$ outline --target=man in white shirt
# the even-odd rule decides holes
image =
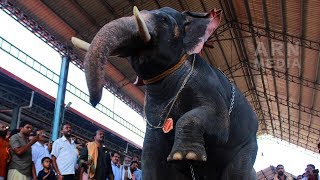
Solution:
[[[71,131],[72,133],[71,125],[67,123],[64,123],[62,127],[62,131],[61,132],[63,136],[55,141],[53,144],[51,155],[52,155],[52,160],[54,169],[58,177],[58,180],[73,180],[74,178],[76,165],[77,165],[78,152],[76,148],[76,144],[74,142],[71,138]]]
[[[114,177],[114,180],[121,180],[120,169],[120,167],[118,167],[118,163],[120,160],[120,154],[116,152],[112,152],[114,153],[111,153],[111,164]]]
[[[132,174],[130,170],[131,158],[129,156],[125,156],[124,158],[123,165],[120,166],[120,172],[121,180],[125,180],[132,179]]]
[[[32,172],[33,177],[35,180],[37,176],[40,170],[41,171],[43,169],[42,162],[41,163],[42,158],[47,157],[51,157],[47,147],[44,144],[46,135],[45,134],[44,130],[37,130],[36,132],[36,136],[38,136],[38,141],[34,144],[31,146],[32,152],[32,159],[33,163]]]

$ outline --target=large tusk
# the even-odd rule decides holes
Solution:
[[[85,51],[88,51],[90,46],[90,45],[89,43],[82,40],[78,38],[74,37],[73,38],[72,36],[71,41],[75,47],[76,47]]]
[[[136,22],[139,32],[140,36],[143,40],[146,43],[150,41],[151,37],[147,28],[146,24],[141,15],[137,7],[135,5],[133,8],[133,13],[135,17]]]

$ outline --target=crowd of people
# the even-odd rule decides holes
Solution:
[[[304,173],[300,175],[297,176],[297,178],[292,177],[289,173],[286,172],[283,165],[279,164],[276,168],[276,173],[273,179],[274,180],[320,180],[318,168],[317,170],[313,164],[308,164],[306,168]]]
[[[76,179],[83,180],[142,180],[142,171],[139,169],[140,165],[139,156],[133,157],[125,156],[122,165],[120,152],[109,152],[103,144],[105,134],[103,130],[97,130],[92,142],[87,142],[80,149],[72,138],[72,128],[70,124],[66,123],[63,124],[61,130],[62,137],[52,143],[48,141],[49,139],[44,130],[33,131],[33,126],[29,121],[24,121],[19,124],[19,129],[9,132],[8,127],[4,124],[0,122],[0,180],[31,180],[29,179],[38,180],[72,180]]]
[[[52,143],[48,141],[49,137],[46,134],[44,130],[40,129],[36,131],[32,131],[33,127],[31,123],[27,121],[20,122],[20,128],[9,132],[8,127],[4,124],[0,122],[0,180],[31,180],[29,179],[38,180],[72,180],[76,179],[83,180],[142,180],[142,171],[139,169],[140,165],[139,157],[134,157],[124,156],[122,165],[121,162],[121,154],[118,152],[108,152],[106,148],[103,144],[105,134],[103,130],[97,130],[92,141],[85,144],[80,149],[72,138],[72,128],[70,124],[66,123],[63,124],[61,130],[62,137]],[[273,180],[320,180],[317,170],[313,164],[308,164],[304,173],[295,178],[285,171],[284,166],[280,164],[276,168],[276,173]]]

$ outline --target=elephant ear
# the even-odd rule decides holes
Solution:
[[[213,32],[216,30],[220,23],[221,19],[221,14],[222,10],[218,10],[214,9],[209,13],[202,13],[184,12],[185,20],[186,18],[184,25],[185,35],[183,39],[183,42],[186,53],[190,55],[195,53],[199,53],[203,47],[205,42],[206,42]]]

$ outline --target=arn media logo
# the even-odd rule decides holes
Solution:
[[[254,63],[256,67],[261,68],[259,67],[271,68],[273,67],[279,69],[292,68],[296,68],[300,69],[301,68],[299,52],[300,50],[299,46],[294,44],[288,43],[287,46],[287,66],[286,68],[285,57],[285,51],[284,43],[282,42],[271,42],[271,47],[272,49],[271,54],[273,58],[270,57],[269,52],[267,49],[268,45],[263,43],[264,42],[258,42],[256,51],[255,52],[255,61]],[[258,56],[260,57],[260,61],[259,63]]]

